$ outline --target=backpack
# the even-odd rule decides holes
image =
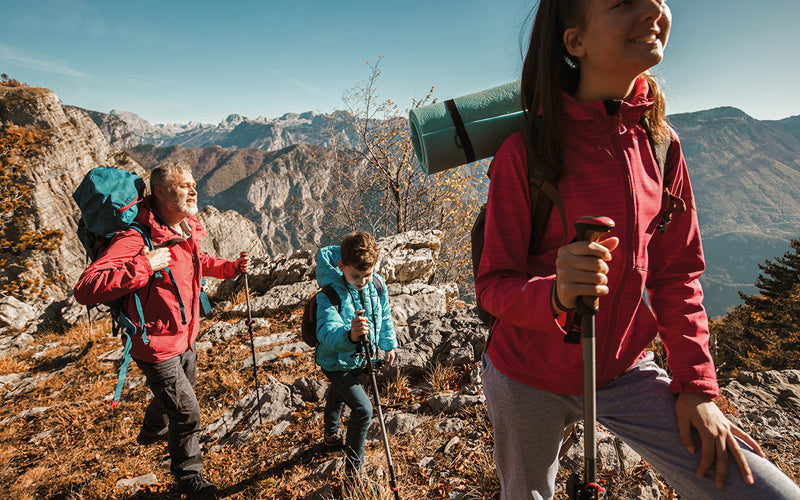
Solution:
[[[145,183],[139,176],[131,172],[114,168],[98,167],[89,171],[73,194],[73,198],[79,206],[81,214],[77,230],[77,235],[85,250],[89,261],[94,262],[110,244],[112,238],[117,232],[128,229],[134,229],[141,235],[149,250],[154,250],[149,229],[134,220],[138,212],[138,204],[144,199]],[[104,304],[108,308],[112,318],[112,334],[124,336],[123,356],[112,405],[113,409],[118,406],[130,357],[133,336],[140,333],[144,344],[149,344],[141,301],[137,293],[132,293],[137,310],[140,328],[135,325],[126,314],[123,307],[128,295]],[[172,283],[180,307],[183,323],[186,324],[184,305],[171,271],[168,267],[153,274],[155,278],[160,278],[163,271],[167,273]],[[100,304],[86,306],[91,321],[91,308]]]
[[[534,254],[544,234],[553,206],[558,207],[563,233],[562,246],[566,244],[567,224],[563,201],[557,189],[558,179],[552,170],[540,162],[535,150],[538,132],[535,121],[520,129],[524,136],[527,155],[527,174],[529,186],[532,228],[528,255]],[[484,243],[485,231],[485,215],[486,205],[484,204],[477,215],[471,231],[472,257],[474,279],[477,275]],[[662,195],[662,207],[661,221],[657,227],[662,234],[671,220],[672,213],[676,211],[685,211],[685,204],[681,198],[674,196],[664,185]],[[661,174],[661,180],[665,179],[669,150],[672,140],[656,143],[645,120],[641,123],[647,133],[650,145]],[[476,299],[476,309],[479,317],[485,325],[491,327],[495,318],[481,307],[480,303]],[[492,334],[486,342],[487,347]],[[490,170],[486,175],[490,177]]]
[[[341,309],[341,300],[338,294],[332,286],[329,284],[318,290],[308,299],[304,308],[301,324],[301,337],[304,342],[311,347],[316,347],[319,343],[317,336],[317,319],[316,315],[317,305],[316,296],[320,293],[324,293],[339,313]],[[379,297],[383,296],[384,289],[382,281],[375,277],[372,281],[377,291]]]

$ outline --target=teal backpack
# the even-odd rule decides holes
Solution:
[[[80,208],[81,216],[78,226],[77,235],[86,251],[89,262],[94,262],[108,247],[113,237],[117,232],[128,229],[135,229],[142,237],[149,250],[154,250],[149,229],[134,220],[138,212],[138,204],[144,199],[145,183],[139,176],[131,172],[114,168],[98,167],[89,171],[73,194],[73,198]],[[123,305],[128,295],[105,304],[111,313],[113,334],[124,336],[123,356],[112,405],[113,409],[119,406],[119,401],[131,355],[132,338],[139,333],[144,344],[149,344],[141,301],[138,295],[135,291],[133,295],[141,329],[128,317],[124,310]],[[180,308],[183,325],[187,323],[183,302],[171,271],[168,267],[164,269],[171,280]],[[91,308],[101,304],[87,305],[87,311],[91,322]],[[161,270],[153,274],[156,279],[161,278]]]

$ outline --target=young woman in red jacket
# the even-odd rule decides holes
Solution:
[[[494,157],[487,205],[485,242],[476,282],[476,294],[483,308],[497,318],[484,362],[484,390],[494,431],[496,465],[504,499],[553,498],[563,428],[582,418],[582,346],[563,342],[578,296],[599,296],[596,330],[597,419],[640,454],[685,498],[800,498],[800,489],[765,458],[756,441],[728,421],[713,402],[719,391],[709,348],[708,320],[703,307],[699,278],[705,267],[691,185],[678,138],[665,122],[663,93],[647,71],[661,61],[672,20],[668,6],[660,0],[540,0],[523,69],[521,91],[529,119],[537,121],[539,159],[560,171],[558,190],[564,201],[567,222],[586,215],[611,217],[617,226],[598,243],[576,242],[565,245],[558,211],[554,209],[535,255],[528,255],[531,229],[525,142],[520,132],[509,137]],[[659,232],[663,186],[686,203],[686,211],[676,214],[664,235]],[[659,368],[645,349],[658,333],[665,345],[672,378]],[[664,180],[656,162],[644,123],[656,142],[671,141]],[[573,239],[575,230],[570,227],[565,242]],[[652,309],[642,299],[646,290]]]

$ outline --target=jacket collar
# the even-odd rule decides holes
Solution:
[[[631,94],[622,101],[616,113],[608,115],[604,101],[580,102],[566,92],[562,94],[564,112],[566,120],[583,121],[593,121],[606,124],[611,128],[628,129],[638,124],[642,116],[653,104],[652,96],[647,81],[641,76],[636,79]]]
[[[140,204],[136,220],[140,223],[150,228],[152,242],[156,246],[177,238],[183,239],[183,236],[177,233],[158,216],[153,209],[153,204],[152,195],[148,195]],[[206,236],[206,233],[203,227],[195,216],[190,216],[183,220],[191,230],[187,240],[193,240],[197,241]]]

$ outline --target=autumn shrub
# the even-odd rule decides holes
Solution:
[[[406,110],[390,99],[381,99],[376,88],[380,73],[381,58],[370,66],[370,76],[365,82],[357,84],[346,92],[343,98],[347,113],[336,114],[328,123],[331,147],[328,160],[332,163],[331,188],[336,207],[330,215],[334,221],[335,239],[355,229],[366,229],[378,238],[414,230],[440,230],[442,235],[442,244],[439,254],[439,269],[435,281],[462,283],[472,278],[469,233],[480,205],[481,187],[485,178],[480,163],[431,175],[426,174],[416,158],[410,134]],[[425,97],[412,103],[412,109],[434,103],[431,89]],[[351,137],[357,137],[355,143],[351,143]]]

